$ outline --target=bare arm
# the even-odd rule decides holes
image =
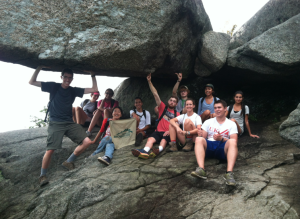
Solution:
[[[198,137],[202,137],[206,139],[207,137],[207,132],[205,130],[199,129],[198,130]],[[198,126],[197,125],[197,127],[198,127]]]
[[[173,89],[172,94],[173,96],[177,96],[177,91],[180,83],[182,79],[182,73],[174,73],[177,75],[178,79],[178,80],[175,85]]]
[[[29,82],[30,85],[35,85],[33,86],[41,87],[41,82],[36,80],[39,73],[42,68],[48,68],[44,66],[38,66],[32,76]]]
[[[193,135],[197,134],[199,129],[201,129],[201,125],[197,125],[196,129],[195,129],[191,131],[190,132],[191,135]]]
[[[96,92],[98,91],[97,83],[95,75],[95,73],[91,71],[83,71],[89,73],[90,73],[92,77],[92,88],[85,88],[84,93],[85,94]]]
[[[238,134],[231,134],[230,137],[230,139],[233,139],[237,141],[238,139]],[[225,142],[225,138],[227,140],[229,139],[226,138],[225,137],[223,141]]]
[[[177,131],[181,130],[181,127],[180,129],[178,122],[177,124],[178,120],[177,118],[174,118],[170,120],[170,124],[175,128],[177,129]]]
[[[248,114],[246,114],[245,117],[245,124],[246,126],[250,137],[257,138],[259,138],[259,136],[251,134],[250,126],[249,123]]]
[[[104,111],[105,107],[104,109],[104,103],[106,99],[104,98],[101,102],[100,106],[98,108],[99,110]]]
[[[150,89],[154,96],[157,106],[160,106],[161,102],[159,95],[158,95],[157,91],[153,85],[151,81],[151,72],[147,77],[147,79]]]

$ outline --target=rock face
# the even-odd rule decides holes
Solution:
[[[202,1],[196,0],[185,1],[175,0],[170,2],[154,0],[142,1],[131,0],[95,1],[90,0],[86,1],[44,1],[40,0],[30,1],[7,1],[1,0],[0,17],[0,51],[0,61],[12,62],[35,68],[40,64],[52,66],[52,70],[60,70],[64,67],[70,67],[81,74],[83,69],[92,69],[99,75],[120,76],[140,76],[150,72],[156,72],[156,76],[167,77],[168,73],[185,72],[185,76],[193,71],[197,50],[197,46],[202,34],[212,29],[209,19],[204,9]]]
[[[292,142],[300,148],[300,103],[297,108],[292,112],[290,114],[287,120],[282,123],[279,130],[280,135],[285,139]]]
[[[226,61],[227,57],[228,49],[229,47],[230,37],[228,34],[215,32],[214,31],[210,31],[206,33],[205,33],[202,38],[198,53],[198,58],[196,61],[195,68],[194,70],[197,75],[202,76],[207,76],[214,72],[216,72],[222,68]]]
[[[57,150],[54,154],[48,174],[50,184],[40,189],[37,182],[39,176],[41,161],[45,150],[46,134],[46,128],[17,131],[0,134],[1,147],[0,152],[0,168],[3,177],[0,177],[0,212],[1,218],[126,218],[244,218],[299,218],[300,208],[299,188],[300,164],[300,150],[279,137],[276,130],[278,126],[259,126],[251,125],[252,131],[262,137],[258,140],[245,136],[239,139],[239,153],[234,173],[239,186],[235,188],[226,186],[222,177],[226,169],[226,164],[210,158],[205,162],[208,175],[208,180],[196,179],[189,174],[198,166],[193,152],[162,153],[155,159],[142,160],[132,156],[130,150],[135,146],[128,146],[115,151],[111,166],[105,167],[96,160],[97,156],[85,159],[97,146],[93,145],[75,161],[76,169],[67,173],[60,164],[72,153],[76,145],[67,138],[63,139],[63,149]]]
[[[232,67],[262,74],[274,74],[284,76],[299,73],[300,61],[300,50],[299,39],[300,31],[298,27],[300,24],[300,14],[299,14],[277,26],[272,28],[248,42],[239,48],[229,51],[228,55],[227,64]]]
[[[243,45],[254,38],[260,35],[266,31],[286,21],[296,15],[300,13],[300,1],[296,0],[271,0],[259,11],[248,21],[237,31],[235,33],[232,38],[230,42],[230,50],[237,48]]]

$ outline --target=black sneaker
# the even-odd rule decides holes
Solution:
[[[109,157],[105,156],[101,157],[99,157],[97,158],[99,162],[100,162],[108,166],[109,164],[110,166],[111,160]]]
[[[140,145],[143,140],[143,135],[144,134],[140,133],[136,136],[136,139],[135,146],[140,146]]]

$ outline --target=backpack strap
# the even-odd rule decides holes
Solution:
[[[165,106],[165,108],[162,114],[159,119],[157,125],[159,123],[162,118],[165,114],[167,110],[168,106]]]
[[[201,102],[201,107],[203,103],[203,102],[205,98],[206,97],[202,97]]]
[[[227,116],[228,120],[230,117],[230,115],[233,108],[233,105],[230,105],[229,108]]]
[[[214,104],[217,100],[216,97],[214,97]]]
[[[47,121],[47,117],[49,110],[51,102],[53,101],[59,88],[61,85],[62,84],[56,83],[52,88],[51,94],[52,93],[53,93],[52,97],[52,99],[50,94],[50,96],[49,101],[47,107],[47,109],[44,121],[45,122]]]
[[[87,103],[88,103],[89,99],[85,99],[83,103],[82,109]]]
[[[111,99],[111,108],[113,108],[115,101],[114,99]]]
[[[146,121],[146,114],[145,110],[143,110],[143,114],[145,118]]]

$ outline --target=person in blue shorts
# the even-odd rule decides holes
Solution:
[[[232,121],[226,118],[227,106],[226,102],[222,100],[219,100],[214,103],[214,109],[216,117],[206,120],[202,126],[202,130],[198,130],[198,136],[195,142],[195,153],[198,165],[195,171],[192,172],[191,175],[200,178],[207,179],[207,175],[204,166],[205,157],[211,158],[215,158],[221,160],[227,160],[227,171],[223,177],[226,181],[227,185],[235,186],[236,184],[233,175],[233,170],[236,160],[238,154],[237,141],[238,138],[237,133],[238,133],[236,124]]]

